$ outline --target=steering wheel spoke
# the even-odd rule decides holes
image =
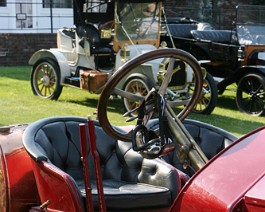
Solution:
[[[158,93],[162,95],[164,95],[166,93],[167,89],[168,86],[171,80],[171,79],[173,72],[175,61],[175,59],[174,58],[170,58],[169,60],[167,69],[160,87]]]
[[[115,94],[120,96],[124,98],[127,98],[131,100],[138,101],[143,101],[144,99],[144,97],[139,95],[124,91],[124,90],[118,88],[114,88],[114,92]]]

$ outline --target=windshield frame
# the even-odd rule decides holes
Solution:
[[[264,45],[265,47],[265,33],[264,35],[265,29],[265,6],[259,5],[238,5],[236,9],[236,29],[237,33],[238,41],[240,45]]]
[[[153,0],[148,2],[149,3],[143,2],[131,2],[119,0],[115,4],[115,18],[114,41],[114,51],[118,52],[117,51],[122,48],[125,44],[129,45],[142,44],[149,44],[159,47],[160,37],[160,27],[161,7],[162,5],[160,1]],[[157,12],[150,13],[146,10],[147,7],[154,4],[156,6],[152,9]],[[143,35],[140,34],[142,25],[143,27],[145,23],[146,30]],[[148,16],[147,17],[147,12],[148,12]]]

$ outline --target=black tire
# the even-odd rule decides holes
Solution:
[[[137,95],[146,96],[153,86],[153,83],[144,75],[139,75],[141,76],[133,77],[129,78],[125,83],[123,89],[126,92],[132,93]],[[127,98],[122,98],[123,104],[125,111],[126,112],[127,112],[131,111],[137,107],[139,107],[140,103],[139,101],[134,101]],[[132,115],[136,115],[136,111],[132,113],[130,114]]]
[[[47,98],[53,100],[57,100],[59,97],[62,91],[62,85],[60,84],[60,80],[61,76],[59,67],[57,62],[49,58],[42,58],[35,63],[31,72],[31,87],[34,94],[38,96],[43,98]]]
[[[251,74],[247,74],[241,78],[238,84],[236,95],[236,101],[238,108],[241,112],[246,113],[253,116],[259,116],[263,114],[264,113],[265,99],[265,81],[264,76],[261,75],[256,73],[249,73]]]
[[[195,106],[193,112],[207,115],[211,114],[215,107],[217,103],[218,97],[218,93],[217,86],[211,74],[208,73],[207,72],[206,77],[203,82],[203,88],[201,93],[201,97]]]

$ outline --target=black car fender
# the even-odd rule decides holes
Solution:
[[[256,49],[258,50],[253,50],[249,55],[247,59],[247,65],[264,65],[265,67],[265,61],[263,60],[261,60],[257,57],[259,57],[259,53],[263,52],[264,53],[265,53],[265,49]]]
[[[246,65],[248,66],[243,66],[238,69],[233,76],[233,79],[234,77],[236,83],[238,83],[241,78],[245,75],[251,73],[255,73],[263,75],[265,78],[265,66],[258,66]]]
[[[263,75],[265,78],[265,66],[253,66],[246,65],[248,66],[242,66],[238,68],[235,72],[227,77],[217,84],[218,89],[218,93],[221,94],[223,93],[227,86],[234,83],[238,84],[241,78],[245,75],[251,73],[255,73]]]

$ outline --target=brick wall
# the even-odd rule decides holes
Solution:
[[[32,54],[38,50],[43,49],[56,48],[56,34],[0,34],[0,66],[19,66],[28,65],[28,62]]]

